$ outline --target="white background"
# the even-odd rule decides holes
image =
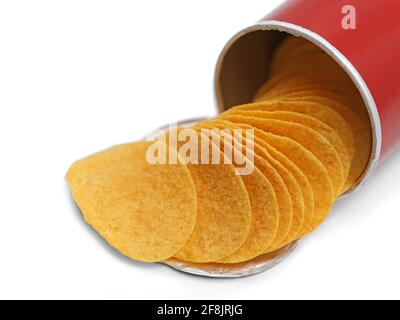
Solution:
[[[301,242],[297,250],[279,266],[258,276],[236,280],[213,280],[181,274],[161,265],[147,265],[130,261],[107,246],[84,222],[71,200],[64,178],[69,165],[77,159],[115,144],[137,140],[156,127],[177,120],[216,113],[212,90],[213,66],[222,47],[233,34],[256,21],[281,1],[245,0],[192,1],[176,0],[119,1],[83,0],[55,1],[13,1],[0,1],[0,137],[1,141],[0,198],[0,298],[87,298],[198,299],[365,298],[400,298],[400,231],[400,152],[395,153],[377,172],[365,189],[337,203],[328,221],[314,234]]]

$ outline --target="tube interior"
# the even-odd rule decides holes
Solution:
[[[257,30],[245,34],[226,48],[218,64],[216,78],[217,100],[220,112],[234,106],[246,103],[251,101],[259,87],[267,80],[268,76],[270,63],[274,52],[280,42],[286,37],[285,33],[271,30],[267,31],[261,30]]]

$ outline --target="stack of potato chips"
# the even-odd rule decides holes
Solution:
[[[212,152],[203,153],[200,147],[195,153],[206,162],[184,161],[181,148],[186,145],[180,140],[175,146],[168,142],[163,146],[167,156],[164,163],[149,163],[147,155],[154,142],[144,141],[115,147],[79,161],[73,165],[67,175],[73,196],[87,221],[115,248],[132,259],[148,262],[159,262],[172,258],[187,262],[233,264],[249,261],[261,255],[278,250],[314,231],[325,219],[337,198],[354,187],[365,172],[371,156],[372,138],[369,116],[361,96],[348,76],[334,60],[315,45],[296,37],[290,37],[281,44],[275,55],[269,79],[259,90],[251,103],[232,108],[213,119],[198,123],[190,131],[198,137],[196,141],[208,140],[208,151],[217,151],[218,164],[211,157]],[[252,171],[246,175],[238,175],[239,161],[226,161],[226,152],[229,148],[246,160],[251,159]],[[245,144],[234,134],[239,131],[244,132],[251,143]],[[184,128],[165,133],[166,141],[173,135],[179,135]]]

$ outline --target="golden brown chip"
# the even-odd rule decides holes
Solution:
[[[278,111],[287,111],[305,114],[313,117],[321,121],[333,129],[341,138],[346,145],[347,152],[349,156],[349,161],[352,162],[354,157],[355,150],[354,149],[354,137],[353,132],[349,124],[339,113],[325,105],[314,101],[312,97],[307,98],[305,97],[303,102],[301,99],[297,100],[272,100],[267,102],[247,104],[230,109],[226,112],[231,112],[237,110],[243,110]]]
[[[346,178],[344,174],[344,169],[338,154],[332,145],[321,135],[315,131],[302,125],[279,120],[262,119],[251,117],[231,115],[228,113],[222,113],[219,117],[235,123],[245,123],[269,133],[275,134],[292,139],[302,144],[305,148],[313,153],[324,165],[328,172],[336,195],[341,194]]]
[[[254,157],[254,161],[255,167],[261,171],[265,177],[267,177],[270,182],[274,188],[277,199],[279,210],[279,226],[275,240],[284,239],[290,231],[292,222],[293,213],[293,209],[292,200],[289,191],[282,178],[279,174],[270,163],[263,158],[259,156],[255,152]],[[271,246],[265,249],[265,252],[270,252]]]
[[[369,121],[366,121],[364,117],[356,113],[351,109],[336,101],[322,96],[313,96],[303,95],[305,96],[293,98],[297,101],[304,102],[314,101],[330,108],[339,114],[346,122],[353,131],[354,141],[354,155],[350,168],[349,174],[346,185],[348,190],[355,186],[361,178],[367,167],[371,157],[372,149],[372,130]]]
[[[255,136],[255,153],[265,160],[269,162],[282,178],[289,192],[292,202],[292,216],[290,217],[286,214],[281,215],[281,225],[283,226],[290,225],[289,231],[281,233],[281,236],[277,236],[274,240],[269,249],[269,252],[277,249],[289,243],[299,235],[304,226],[305,206],[301,188],[297,181],[289,170],[278,161],[270,155],[268,151],[262,145],[262,140]]]
[[[285,212],[281,213],[278,233],[272,244],[270,246],[268,250],[272,251],[278,248],[281,243],[286,243],[291,242],[287,239],[292,239],[302,231],[304,220],[304,202],[299,185],[289,170],[285,168],[282,164],[277,161],[260,145],[260,141],[257,137],[253,137],[254,141],[254,153],[259,156],[270,164],[276,171],[279,174],[287,188],[292,202],[292,215],[288,216],[290,212]],[[232,128],[232,123],[226,122],[217,119],[209,122],[220,129]],[[233,129],[239,129],[236,125]]]
[[[232,110],[231,114],[254,117],[264,119],[271,119],[287,121],[301,124],[316,131],[329,141],[329,142],[335,149],[339,156],[343,166],[345,178],[347,180],[351,163],[347,151],[346,147],[343,141],[337,133],[331,128],[322,122],[317,119],[304,114],[292,112],[284,111],[276,111],[272,112],[268,111],[259,111],[247,110]],[[345,185],[343,192],[347,190]]]
[[[270,155],[278,161],[291,172],[301,189],[304,205],[304,219],[301,228],[298,233],[294,232],[292,234],[279,244],[279,247],[286,245],[293,241],[298,239],[304,235],[307,231],[309,227],[312,223],[314,216],[314,196],[312,188],[310,183],[304,173],[288,158],[283,154],[273,147],[261,139],[260,144],[268,151]]]
[[[351,89],[343,85],[343,80],[337,75],[338,71],[327,70],[323,70],[317,73],[294,72],[279,74],[272,77],[263,85],[259,89],[254,98],[254,102],[268,101],[274,98],[275,99],[293,92],[296,92],[309,89],[318,85],[322,88],[331,88],[345,90],[344,92],[349,93]]]
[[[283,239],[287,236],[290,231],[292,223],[293,215],[293,202],[290,194],[287,187],[282,178],[270,163],[263,158],[255,154],[255,165],[269,180],[274,188],[277,199],[279,210],[279,225],[276,236],[274,240],[271,244],[265,248],[265,252],[272,252],[276,241],[277,242],[282,242],[278,239]]]
[[[293,204],[293,216],[291,229],[288,234],[284,239],[276,239],[275,244],[269,249],[279,248],[297,239],[303,235],[304,228],[312,222],[314,211],[314,198],[312,188],[305,175],[287,158],[263,140],[257,137],[254,138],[256,147],[255,151],[270,163],[284,179],[284,181],[288,188]],[[227,121],[216,119],[217,120],[211,121],[212,125],[221,128],[233,128],[243,130],[254,129],[250,126],[239,124],[234,124]],[[295,179],[296,183],[294,183],[293,178]]]
[[[322,91],[324,95],[345,105],[351,108],[364,116],[366,121],[368,121],[368,115],[362,98],[358,90],[349,76],[344,70],[336,61],[320,48],[307,40],[295,37],[287,37],[277,50],[272,63],[270,74],[272,75],[270,79],[258,92],[255,101],[262,101],[274,99],[300,94],[306,91]],[[273,87],[267,83],[276,83]],[[283,79],[277,83],[276,78]]]
[[[285,39],[278,47],[274,55],[271,67],[271,73],[274,74],[282,73],[289,69],[294,68],[300,68],[300,59],[304,56],[308,56],[316,51],[316,46],[310,42],[299,37],[290,36]]]
[[[174,257],[184,261],[200,263],[214,262],[225,258],[229,256],[239,249],[245,241],[250,231],[252,217],[251,206],[247,191],[241,177],[237,174],[233,164],[224,164],[214,165],[210,160],[210,164],[187,164],[196,189],[198,210],[195,228],[191,236],[183,248],[174,255]],[[210,156],[216,148],[211,145],[211,149]],[[223,156],[218,148],[217,151],[223,159]],[[209,139],[207,138],[200,134],[199,138]],[[185,143],[179,143],[181,147]]]
[[[299,143],[289,138],[267,133],[260,129],[254,128],[256,136],[260,138],[283,154],[289,159],[304,173],[312,188],[314,196],[314,213],[313,218],[309,225],[305,225],[303,235],[306,235],[317,228],[325,219],[329,213],[335,199],[332,184],[326,169],[316,156],[315,156]],[[244,123],[239,124],[246,127],[250,125]],[[277,197],[279,193],[276,191]]]
[[[288,80],[273,89],[272,90],[257,94],[254,102],[261,102],[276,99],[283,99],[287,97],[298,97],[304,95],[304,94],[317,93],[340,102],[351,107],[360,104],[359,95],[357,91],[354,91],[354,84],[349,84],[337,77],[334,79],[330,80],[326,77],[320,77],[320,80],[308,81],[308,83],[299,83],[299,81],[291,84],[292,80]]]
[[[320,161],[311,153],[300,144],[291,139],[266,133],[261,130],[256,130],[256,134],[262,139],[278,150],[293,162],[305,175],[310,183],[313,190],[314,198],[314,211],[313,218],[310,224],[305,226],[303,236],[314,230],[323,222],[329,213],[332,205],[335,198],[331,182],[327,171]]]
[[[279,209],[274,189],[268,179],[264,176],[260,170],[255,167],[253,172],[249,175],[243,175],[242,178],[249,196],[252,210],[252,222],[250,231],[246,240],[238,250],[228,257],[220,261],[220,263],[238,263],[250,260],[265,253],[267,249],[276,237],[279,225]],[[204,128],[209,130],[217,128],[210,123],[203,123],[198,125],[199,128]],[[221,150],[225,150],[225,144],[230,140],[221,138],[222,143],[220,145]],[[219,133],[210,131],[212,134],[224,137],[224,132]],[[230,148],[235,148],[232,144]],[[250,153],[251,149],[246,151]]]
[[[75,163],[68,172],[67,177],[74,199],[81,210],[87,222],[115,248],[125,255],[133,259],[148,262],[162,261],[169,258],[182,248],[191,235],[195,225],[197,209],[195,188],[188,169],[183,165],[150,165],[146,158],[146,153],[152,142],[139,142],[115,147],[86,158]]]

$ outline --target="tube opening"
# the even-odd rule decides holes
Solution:
[[[299,36],[313,43],[324,51],[343,68],[356,87],[362,98],[369,115],[373,141],[369,164],[356,186],[347,193],[355,191],[366,183],[375,170],[380,159],[382,139],[380,118],[375,102],[370,91],[362,77],[348,59],[331,44],[319,35],[299,26],[279,21],[264,21],[240,32],[230,40],[223,50],[217,64],[215,78],[215,88],[216,100],[219,111],[222,112],[234,106],[250,102],[259,88],[268,78],[270,66],[275,51],[282,40],[289,36]]]

